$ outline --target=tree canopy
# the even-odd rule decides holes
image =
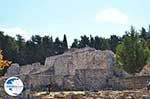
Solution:
[[[117,65],[125,70],[129,73],[133,74],[137,72],[141,72],[140,71],[147,62],[149,60],[150,56],[150,51],[146,41],[142,36],[142,34],[140,35],[137,33],[133,27],[132,26],[130,32],[127,32],[125,36],[124,34],[124,37],[121,42],[117,47],[116,50],[117,50],[116,53],[116,57]]]
[[[99,35],[95,36],[90,35],[90,36],[85,35],[81,35],[81,37],[77,39],[76,37],[70,46],[68,43],[67,37],[64,33],[64,37],[61,41],[59,37],[55,38],[51,37],[53,36],[45,36],[41,37],[40,35],[33,35],[30,40],[26,40],[20,35],[16,35],[16,38],[6,35],[4,35],[4,32],[0,31],[0,50],[3,50],[4,59],[10,60],[14,63],[18,63],[21,65],[29,64],[37,62],[44,64],[45,58],[51,56],[61,54],[68,50],[70,48],[79,48],[90,47],[94,48],[98,50],[112,50],[116,55],[116,62],[118,67],[122,68],[128,72],[131,73],[139,72],[149,59],[150,57],[150,25],[147,31],[143,26],[140,31],[138,31],[132,27],[130,31],[125,33],[122,37],[115,35],[111,35],[110,38],[106,38],[98,36]]]

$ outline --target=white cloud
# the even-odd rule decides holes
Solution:
[[[109,9],[105,9],[100,11],[96,14],[96,20],[99,22],[108,22],[120,24],[124,24],[128,23],[129,19],[128,16],[119,10],[114,8],[107,8]]]
[[[0,31],[4,31],[4,33],[11,36],[16,37],[17,33],[18,34],[22,35],[25,39],[29,39],[30,38],[32,34],[30,34],[30,32],[23,29],[19,27],[2,27],[4,28],[0,28]]]

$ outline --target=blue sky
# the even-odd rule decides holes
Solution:
[[[68,39],[69,44],[71,44],[72,43],[74,38],[80,38],[80,36],[85,34],[88,35],[92,34],[94,36],[99,35],[97,36],[108,37],[113,34],[119,35],[119,36],[123,35],[125,30],[129,30],[131,25],[135,26],[139,30],[142,26],[147,28],[150,23],[150,16],[149,12],[150,6],[149,7],[150,1],[148,0],[0,0],[0,5],[1,3],[0,10],[0,30],[5,31],[5,34],[10,34],[8,35],[15,36],[16,34],[20,34],[27,39],[28,39],[33,35],[38,34],[42,36],[45,35],[52,35],[54,38],[57,37],[63,38],[63,34],[66,34]]]

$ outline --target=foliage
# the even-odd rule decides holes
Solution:
[[[133,27],[131,27],[131,31],[126,33],[126,35],[124,35],[124,37],[119,45],[117,46],[116,51],[116,59],[117,63],[116,61],[118,67],[122,68],[128,72],[129,73],[133,74],[140,71],[147,62],[149,59],[150,55],[150,51],[148,47],[147,43],[142,37],[141,39],[138,33],[137,33]]]
[[[148,30],[146,30],[143,26],[139,32],[138,32],[132,27],[130,32],[126,32],[126,34],[121,37],[120,37],[116,35],[111,35],[110,38],[106,38],[98,36],[99,35],[95,36],[90,35],[89,37],[86,35],[81,35],[80,39],[74,39],[73,43],[69,46],[72,48],[79,48],[90,47],[94,48],[98,50],[112,50],[115,54],[116,52],[116,58],[117,66],[124,69],[128,72],[130,73],[134,73],[140,71],[143,66],[145,65],[148,60],[150,56],[150,25]],[[21,65],[29,64],[37,62],[44,64],[45,58],[51,56],[61,54],[68,50],[69,49],[68,45],[67,36],[64,34],[63,40],[60,40],[60,38],[54,38],[51,36],[44,36],[42,37],[38,35],[33,35],[30,40],[26,40],[20,35],[16,35],[16,39],[10,36],[6,35],[4,35],[4,32],[0,31],[0,50],[3,50],[4,59],[10,60],[14,63],[18,63]]]
[[[85,35],[83,36],[81,36],[81,40],[74,39],[74,43],[73,41],[71,48],[83,48],[88,46],[89,47],[95,48],[95,49],[100,50],[104,50],[108,49],[106,50],[111,49],[111,48],[109,47],[111,47],[110,45],[111,42],[108,41],[110,40],[105,38],[99,37],[98,36],[92,37],[90,34],[90,37],[88,37]],[[115,47],[113,48],[112,49],[115,49],[116,46],[113,46],[112,47]],[[117,45],[118,42],[116,42],[116,45]],[[113,40],[112,42],[114,42]]]
[[[5,60],[3,59],[2,50],[0,50],[0,68],[4,69],[5,67],[10,65],[11,63],[11,61]]]
[[[3,72],[4,68],[8,67],[11,63],[11,61],[5,60],[3,59],[2,50],[0,50],[0,76],[4,75],[3,74]]]
[[[66,35],[64,35],[63,43],[62,47],[63,46],[64,51],[67,51],[68,49],[68,44]]]

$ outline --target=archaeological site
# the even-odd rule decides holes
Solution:
[[[25,87],[25,92],[27,90],[39,92],[46,91],[48,84],[51,88],[50,91],[88,91],[97,92],[100,90],[120,90],[141,89],[146,88],[147,83],[150,81],[150,65],[148,64],[145,66],[141,72],[135,75],[130,75],[126,72],[121,69],[117,68],[115,64],[115,54],[112,52],[108,50],[103,51],[99,50],[95,50],[94,48],[85,47],[87,48],[79,49],[71,49],[63,54],[46,58],[44,66],[39,63],[35,63],[22,66],[16,63],[12,64],[8,69],[2,81],[5,81],[6,78],[10,77],[15,75],[23,80]]]

